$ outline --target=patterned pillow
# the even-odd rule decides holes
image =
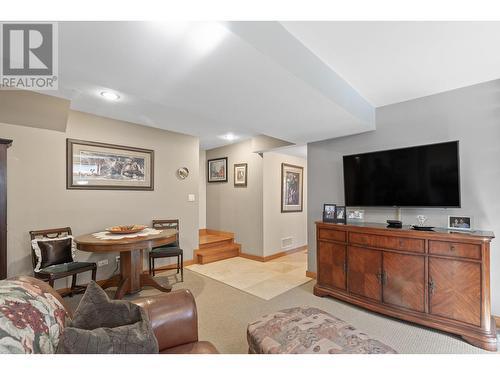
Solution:
[[[49,293],[45,293],[37,286],[26,282],[10,280],[2,280],[0,284],[0,353],[21,353],[54,354],[58,346],[60,336],[64,329],[67,313],[59,301]]]
[[[75,260],[76,244],[73,239],[73,236],[69,235],[64,237],[52,238],[47,238],[35,239],[31,241],[32,246],[37,262],[35,268],[35,272],[39,272],[42,269],[51,265],[72,262]]]

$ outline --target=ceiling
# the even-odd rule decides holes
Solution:
[[[366,22],[282,22],[285,28],[298,39],[364,96],[373,106],[378,107],[430,95],[500,78],[500,22]]]
[[[59,91],[46,93],[70,99],[73,109],[113,118],[198,136],[202,148],[209,149],[229,142],[220,137],[231,132],[239,139],[264,134],[298,144],[373,130],[375,107],[385,105],[494,79],[500,78],[500,23],[332,22],[232,22],[228,23],[108,22],[60,22],[59,27]],[[99,95],[106,90],[116,91],[121,97],[117,102],[107,101]]]

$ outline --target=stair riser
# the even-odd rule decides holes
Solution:
[[[226,246],[234,243],[234,239],[226,239],[228,240],[223,240],[215,242],[205,243],[207,244],[201,244],[199,245],[199,249],[205,249],[216,248]]]
[[[205,255],[198,255],[198,263],[201,264],[205,264],[217,261],[234,257],[237,257],[239,254],[239,250],[237,246],[235,249],[231,249],[230,251],[218,252],[220,253],[214,252],[213,254]]]

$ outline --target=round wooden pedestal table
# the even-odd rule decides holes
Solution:
[[[145,236],[139,236],[131,238],[113,239],[100,239],[91,234],[79,236],[74,239],[78,250],[87,252],[106,253],[120,253],[120,274],[108,279],[101,285],[103,289],[110,287],[117,287],[115,295],[115,299],[121,299],[125,295],[139,292],[145,286],[149,286],[164,292],[170,292],[172,288],[169,286],[162,286],[150,276],[148,272],[143,272],[143,250],[152,250],[152,248],[176,242],[177,229],[164,229],[158,234],[152,234]]]

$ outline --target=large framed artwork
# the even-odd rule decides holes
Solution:
[[[303,212],[303,167],[282,163],[281,174],[281,213],[292,212]]]
[[[73,139],[67,139],[67,189],[112,190],[154,190],[154,151],[146,149]]]
[[[207,169],[208,167],[207,176],[207,180],[209,183],[216,182],[228,182],[227,172],[228,158],[224,156],[223,158],[211,159],[207,161]]]

